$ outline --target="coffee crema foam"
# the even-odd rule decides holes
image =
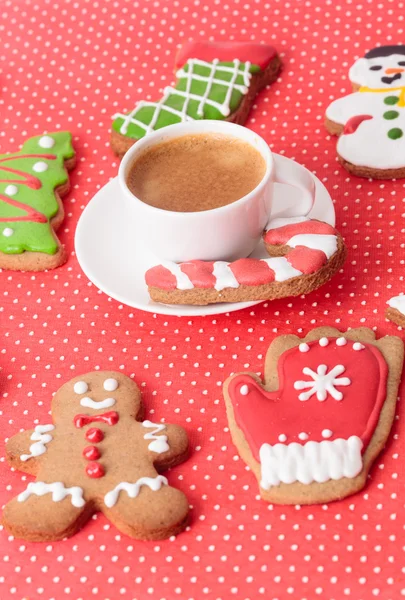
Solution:
[[[259,152],[248,143],[236,137],[220,134],[187,135],[164,142],[144,151],[130,166],[126,181],[129,189],[134,195],[145,203],[163,210],[181,212],[205,211],[227,205],[241,198],[256,188],[264,176],[266,169],[265,161]]]

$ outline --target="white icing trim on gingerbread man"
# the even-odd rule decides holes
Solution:
[[[148,477],[142,477],[134,483],[122,482],[118,484],[115,488],[107,493],[104,497],[104,503],[108,508],[112,508],[116,503],[121,491],[125,491],[131,499],[136,498],[139,494],[142,486],[147,486],[153,491],[157,491],[164,485],[168,485],[168,479],[162,475],[158,475],[154,478]]]
[[[24,462],[34,457],[40,456],[46,452],[46,445],[54,438],[47,432],[54,430],[54,425],[50,424],[45,425],[37,425],[30,437],[30,439],[36,442],[29,447],[30,454],[22,454],[19,459]]]
[[[68,496],[70,496],[72,505],[78,508],[85,506],[85,501],[83,497],[83,489],[77,486],[66,488],[62,482],[47,483],[39,481],[34,482],[30,482],[25,490],[17,496],[18,502],[24,502],[32,495],[39,496],[43,496],[49,493],[53,494],[51,499],[55,502],[59,502]]]
[[[148,449],[159,454],[168,451],[170,448],[167,442],[168,438],[166,435],[155,435],[166,429],[165,424],[156,424],[148,420],[146,420],[141,423],[143,427],[148,428],[155,428],[152,432],[145,433],[144,438],[146,440],[152,440],[152,442],[148,445]]]

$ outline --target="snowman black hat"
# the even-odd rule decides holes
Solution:
[[[401,55],[405,55],[405,45],[385,45],[387,46],[382,46],[375,48],[371,50],[365,54],[365,58],[368,59],[383,57],[387,57],[396,54]]]

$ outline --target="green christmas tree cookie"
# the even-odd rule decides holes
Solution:
[[[0,267],[8,269],[38,271],[57,267],[65,262],[66,254],[55,234],[63,219],[64,213],[60,198],[69,191],[69,180],[67,170],[73,168],[75,161],[75,155],[72,145],[70,132],[59,132],[34,137],[27,140],[20,151],[15,153],[0,155]]]

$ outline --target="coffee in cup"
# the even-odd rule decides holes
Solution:
[[[129,189],[138,199],[149,205],[163,210],[177,212],[194,212],[205,211],[228,205],[247,195],[258,186],[266,172],[266,163],[260,152],[249,143],[235,136],[211,133],[186,135],[165,141],[144,150],[128,168],[126,182]]]

